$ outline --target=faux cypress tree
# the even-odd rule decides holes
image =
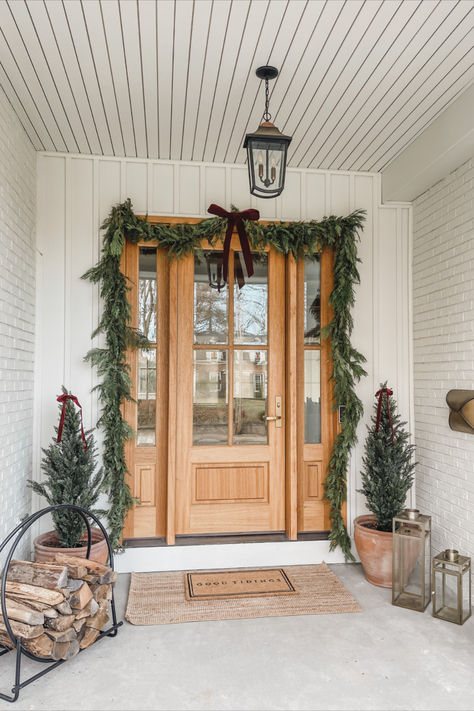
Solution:
[[[96,473],[96,449],[92,430],[85,432],[83,442],[81,415],[70,398],[64,401],[65,413],[60,442],[57,442],[59,427],[55,427],[56,435],[47,449],[43,449],[42,469],[46,481],[40,482],[29,480],[28,484],[37,493],[45,497],[49,505],[70,504],[78,505],[100,515],[105,513],[94,509],[100,494],[103,481],[103,472],[100,468]],[[81,516],[69,510],[62,510],[51,513],[60,546],[73,548],[79,545],[85,529],[84,521]],[[64,388],[63,395],[70,395]],[[61,401],[60,414],[64,406]]]
[[[383,531],[392,531],[392,519],[403,509],[407,493],[413,482],[415,465],[413,461],[414,445],[409,443],[410,435],[405,428],[407,423],[401,421],[395,398],[385,382],[376,395],[378,399],[375,408],[365,445],[362,474],[362,488],[358,491],[366,496],[368,509],[375,515],[377,529]]]

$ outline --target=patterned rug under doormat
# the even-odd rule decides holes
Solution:
[[[283,616],[350,613],[362,611],[360,606],[326,564],[319,565],[287,566],[284,569],[298,592],[286,595],[241,597],[230,599],[215,599],[187,600],[185,590],[186,573],[182,571],[159,573],[132,573],[127,606],[125,617],[131,624],[140,625],[169,624],[174,623]]]

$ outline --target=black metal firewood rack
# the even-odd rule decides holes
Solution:
[[[45,515],[61,509],[69,509],[76,512],[82,516],[87,532],[87,547],[86,558],[89,558],[92,539],[89,519],[92,519],[101,531],[107,544],[109,556],[109,565],[114,570],[113,552],[107,532],[95,514],[79,506],[64,504],[45,508],[31,515],[15,528],[6,538],[0,546],[0,555],[11,542],[11,547],[8,553],[1,578],[1,611],[5,627],[13,645],[13,650],[0,644],[0,656],[12,651],[16,653],[15,678],[11,696],[0,692],[0,699],[10,702],[15,702],[18,698],[21,689],[69,660],[60,660],[54,661],[36,656],[23,647],[21,637],[15,637],[9,621],[6,608],[5,591],[9,567],[15,551],[24,535],[36,521]],[[21,676],[21,664],[22,656],[43,664],[49,664],[46,668],[22,681]],[[111,602],[112,624],[109,628],[100,632],[96,642],[106,636],[115,637],[119,628],[124,622],[117,622],[113,584]]]

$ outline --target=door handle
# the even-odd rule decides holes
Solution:
[[[275,425],[278,429],[282,427],[282,396],[275,396],[275,410],[276,414],[273,416],[269,416],[265,417],[265,421],[273,421],[277,424]]]

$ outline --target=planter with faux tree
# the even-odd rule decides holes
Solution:
[[[410,434],[405,428],[407,423],[401,421],[392,391],[384,384],[376,394],[377,400],[365,444],[362,474],[362,487],[358,492],[365,495],[367,506],[371,514],[358,516],[354,522],[354,540],[367,581],[382,587],[392,587],[392,520],[404,507],[407,494],[413,482],[415,464],[413,460],[414,445],[410,444]]]
[[[84,432],[82,421],[82,410],[77,398],[63,389],[63,394],[57,398],[60,405],[60,419],[59,426],[55,428],[56,435],[47,449],[43,449],[42,470],[45,476],[43,482],[29,481],[29,486],[38,494],[44,497],[49,505],[74,504],[86,509],[97,515],[105,513],[95,509],[103,484],[103,470],[96,467],[96,449],[93,435],[91,430]],[[64,553],[85,558],[87,551],[87,536],[84,525],[84,521],[80,515],[70,510],[61,510],[52,513],[54,529],[37,537],[34,542],[35,562],[54,562],[56,553]],[[91,528],[91,539],[92,543],[89,558],[101,563],[106,563],[108,555],[107,545],[99,528]]]

